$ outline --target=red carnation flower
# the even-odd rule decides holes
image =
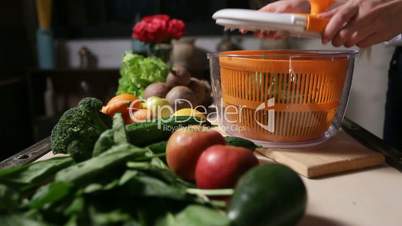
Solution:
[[[184,22],[180,20],[174,19],[173,19],[169,21],[168,29],[167,30],[171,37],[175,39],[179,39],[184,34],[185,26]]]
[[[172,39],[179,39],[184,33],[185,25],[183,21],[175,19],[170,19],[169,15],[160,15],[146,16],[139,22],[134,26],[133,31],[132,37],[146,43],[158,43],[170,41]]]

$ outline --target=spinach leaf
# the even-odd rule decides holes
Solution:
[[[84,198],[80,196],[77,196],[66,209],[64,212],[64,214],[70,216],[74,216],[79,215],[84,212],[85,204]]]
[[[105,173],[113,171],[116,167],[124,166],[127,161],[144,155],[145,151],[144,149],[138,148],[129,144],[121,144],[111,148],[111,149],[98,156],[77,164],[63,170],[57,173],[55,179],[57,181],[62,181],[71,182],[76,185],[89,184],[98,177]]]
[[[125,124],[123,119],[120,113],[118,113],[114,115],[113,121],[113,125],[112,129],[109,129],[103,132],[95,143],[93,151],[93,157],[100,155],[100,154],[105,152],[117,144],[127,143],[128,141]]]
[[[70,183],[57,181],[52,183],[51,183],[40,188],[34,195],[31,200],[29,204],[30,207],[35,209],[40,208],[42,208],[44,205],[53,203],[63,199],[64,198],[73,192],[73,187]]]
[[[90,208],[89,211],[91,220],[93,225],[105,226],[108,225],[120,225],[125,222],[132,220],[132,219],[131,215],[118,209],[108,212],[100,212],[98,211],[94,208]]]
[[[223,212],[220,212],[215,209],[197,205],[190,205],[176,215],[168,214],[161,219],[157,222],[156,226],[229,226],[230,222],[229,220]]]
[[[0,178],[3,178],[8,176],[11,175],[15,174],[24,170],[29,166],[27,165],[17,165],[19,166],[15,166],[6,168],[1,168],[0,171]]]
[[[17,209],[20,203],[20,196],[18,192],[9,187],[8,187],[5,185],[0,184],[0,213],[9,212],[13,210]]]
[[[158,178],[166,182],[171,184],[176,183],[174,184],[179,184],[185,187],[194,187],[194,184],[191,183],[183,180],[173,173],[170,169],[163,167],[163,168],[156,166],[152,163],[151,159],[151,163],[147,163],[129,162],[127,164],[128,168],[135,170],[137,170],[147,174],[147,175]]]
[[[0,215],[0,225],[3,226],[49,226],[49,224],[46,224],[42,222],[31,219],[21,214],[22,215],[18,215],[15,214],[11,215]]]
[[[93,155],[93,157],[97,156],[105,152],[110,149],[114,144],[115,146],[114,135],[114,130],[112,129],[108,129],[102,133],[96,142],[94,146]]]
[[[31,185],[42,183],[54,176],[54,174],[60,170],[65,168],[73,164],[75,162],[69,157],[56,157],[51,159],[42,161],[34,162],[27,165],[23,168],[23,170],[19,167],[13,169],[9,169],[0,176],[0,182],[7,184],[20,185]]]
[[[180,200],[184,200],[186,197],[186,192],[185,188],[180,186],[170,185],[161,180],[157,179],[153,177],[143,175],[136,178],[136,182],[137,182],[142,185],[142,190],[140,194],[143,196],[158,197],[175,199]],[[136,186],[136,184],[134,183],[130,185],[132,185]]]
[[[113,121],[113,125],[112,129],[114,130],[114,136],[113,136],[115,144],[127,143],[128,141],[124,121],[122,117],[121,113],[118,113],[114,115]]]
[[[127,192],[127,195],[142,197],[151,197],[166,198],[178,200],[185,200],[187,196],[186,187],[182,186],[179,184],[169,183],[157,177],[153,177],[142,172],[133,170],[129,170],[124,173],[120,180],[119,185],[121,185],[123,190]]]

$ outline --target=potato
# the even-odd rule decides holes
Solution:
[[[184,67],[179,65],[175,65],[172,70],[168,75],[166,80],[166,84],[170,87],[181,86],[179,85],[187,86],[190,81],[191,76],[187,69]]]
[[[203,105],[207,106],[211,105],[213,101],[212,94],[212,90],[211,86],[209,82],[205,80],[201,80],[201,81],[203,84],[206,90],[206,96],[204,100]]]
[[[207,81],[201,80],[195,78],[191,78],[190,82],[188,86],[194,93],[195,95],[195,99],[197,100],[197,104],[201,105],[205,105],[209,101],[211,94],[210,86],[209,85]]]
[[[157,83],[153,83],[148,86],[147,87],[144,92],[144,98],[146,99],[150,97],[155,96],[159,97],[164,98],[169,91],[171,89],[165,84],[167,83],[159,82],[155,82]]]
[[[187,87],[185,86],[176,86],[170,90],[166,96],[166,98],[173,109],[176,111],[183,108],[192,108],[196,107],[196,104],[194,92]]]

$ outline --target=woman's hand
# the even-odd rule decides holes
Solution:
[[[268,4],[260,9],[258,10],[261,11],[273,13],[307,13],[310,11],[310,7],[309,0],[280,0],[282,1],[278,1]],[[265,31],[261,32],[256,32],[257,37],[261,38],[280,39],[288,37],[286,36],[288,35],[284,32],[272,31]]]
[[[310,11],[310,7],[309,0],[280,0],[282,1],[278,1],[268,4],[260,9],[259,8],[260,11],[276,13],[307,13]]]
[[[261,11],[273,13],[301,13],[308,14],[310,11],[310,1],[308,0],[281,0],[268,4],[260,9],[258,10]],[[280,31],[266,31],[264,32],[257,32],[257,37],[263,38],[280,39],[285,38],[288,36],[286,32]],[[335,0],[331,7],[329,8],[333,8],[338,6],[342,4],[348,0]]]
[[[402,33],[402,0],[350,0],[330,11],[321,14],[322,17],[331,18],[323,34],[322,41],[324,44],[331,41],[333,45],[337,47],[343,45],[347,47],[357,46],[363,48],[385,41],[389,40],[400,33]]]

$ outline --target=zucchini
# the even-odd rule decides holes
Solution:
[[[228,216],[231,221],[231,226],[285,226],[296,225],[303,215],[306,207],[307,198],[305,185],[300,177],[292,170],[286,166],[278,164],[265,164],[253,168],[241,177],[230,202],[228,210]]]
[[[158,120],[140,123],[136,123],[127,125],[126,130],[128,139],[130,143],[137,146],[142,147],[158,142],[167,140],[174,131],[181,127],[192,125],[211,125],[206,121],[202,121],[198,118],[185,116],[176,116],[168,119],[162,120]]]
[[[226,144],[239,147],[243,147],[249,149],[253,151],[258,147],[255,143],[251,141],[240,137],[230,136],[226,136],[225,138]]]
[[[127,133],[129,142],[133,145],[143,147],[148,145],[154,143],[165,140],[170,136],[170,131],[165,130],[161,125],[158,121],[148,121],[150,122],[137,123],[128,125],[126,128]]]

